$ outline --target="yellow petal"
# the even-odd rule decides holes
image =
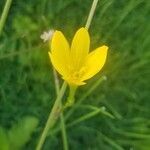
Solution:
[[[85,65],[86,71],[82,78],[82,81],[86,80],[92,77],[100,71],[104,65],[106,60],[108,47],[107,46],[104,46],[100,47],[90,53],[87,58],[85,62]]]
[[[69,59],[70,51],[69,45],[66,39],[63,34],[59,31],[56,31],[53,36],[52,39],[50,47],[51,45],[51,52],[49,52],[49,55],[51,60],[54,67],[61,75],[65,76],[67,73],[67,68],[69,63]]]
[[[85,60],[85,58],[86,58],[89,51],[90,40],[88,32],[85,28],[80,28],[76,33],[73,39],[71,47],[71,54],[72,64],[75,70],[76,68],[76,70],[80,69],[83,64]]]

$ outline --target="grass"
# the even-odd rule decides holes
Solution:
[[[148,23],[149,9],[150,3],[145,0],[128,0],[124,1],[106,0],[101,0],[98,4],[95,15],[89,30],[91,37],[91,49],[103,44],[109,45],[110,49],[107,63],[102,71],[94,78],[87,82],[88,84],[80,88],[76,96],[77,103],[84,97],[84,101],[74,108],[72,115],[67,117],[71,110],[65,111],[69,147],[72,150],[76,150],[80,149],[85,150],[127,150],[131,149],[140,150],[149,150],[150,144],[149,142],[150,138],[150,100],[149,92],[150,86],[150,69],[149,71],[150,59],[149,45],[150,43],[150,28]],[[55,96],[55,92],[52,68],[47,54],[48,48],[40,39],[40,33],[51,28],[62,30],[70,40],[77,29],[85,24],[92,1],[62,0],[56,0],[45,1],[36,0],[26,1],[12,1],[12,5],[0,41],[0,123],[1,127],[8,131],[20,120],[27,116],[32,116],[39,120],[39,124],[30,138],[21,148],[28,150],[34,149],[50,110],[54,102]],[[45,143],[44,150],[53,149],[63,149],[61,134],[58,125]],[[90,89],[104,74],[108,78],[95,87],[97,88],[89,94],[84,96],[85,91],[89,91]],[[104,106],[106,111],[115,117],[114,120],[100,111]],[[0,3],[0,14],[5,1],[3,0]],[[96,107],[96,111],[90,108]]]

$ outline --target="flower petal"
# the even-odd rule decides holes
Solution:
[[[85,62],[86,73],[83,75],[82,80],[83,81],[88,79],[92,77],[100,71],[104,65],[106,60],[108,47],[107,46],[104,46],[100,47],[90,53],[87,58]]]
[[[76,33],[73,39],[71,47],[71,55],[72,63],[73,67],[77,70],[80,69],[84,62],[86,57],[87,57],[89,51],[90,39],[88,32],[85,28],[80,28]]]
[[[69,61],[70,50],[69,45],[66,39],[63,34],[59,31],[55,31],[55,32],[52,38],[51,45],[50,44],[51,48],[51,54],[49,51],[49,55],[53,65],[58,72],[62,75],[65,76],[67,73],[67,69]]]

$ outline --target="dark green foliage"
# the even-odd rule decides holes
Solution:
[[[149,14],[150,2],[146,0],[100,0],[89,31],[91,36],[91,49],[95,48],[100,45],[105,44],[110,47],[107,62],[103,70],[94,78],[87,82],[87,85],[79,88],[76,97],[76,102],[90,89],[92,85],[96,83],[98,79],[104,75],[107,75],[107,80],[102,82],[95,91],[88,95],[80,106],[76,108],[74,113],[66,120],[69,146],[71,150],[149,150],[150,148],[150,87],[150,50],[150,37]],[[69,41],[71,41],[73,34],[79,27],[84,26],[91,6],[92,1],[88,0],[29,0],[20,1],[14,0],[6,23],[2,37],[0,37],[0,125],[4,127],[0,129],[0,150],[9,150],[9,144],[16,146],[13,150],[21,149],[30,150],[34,149],[50,110],[54,102],[55,96],[55,92],[52,69],[47,52],[50,48],[40,40],[40,36],[43,31],[51,29],[55,29],[62,30],[65,34]],[[59,126],[54,129],[53,134],[48,138],[44,146],[44,150],[54,149],[62,150],[62,141]],[[39,128],[36,128],[38,122],[34,120],[29,133],[25,132],[20,136],[20,130],[28,130],[27,121],[26,125],[22,126],[24,115],[35,115],[40,121]],[[107,111],[113,115],[115,120],[101,113],[97,113],[90,118],[83,120],[81,118],[92,112],[91,106],[98,108],[105,107]],[[0,1],[0,12],[2,12],[2,8],[4,4],[4,0]],[[11,139],[15,139],[15,142],[7,141],[7,133]],[[30,133],[34,132],[34,127],[36,132],[29,141]],[[16,120],[23,120],[19,124],[19,130],[16,124]],[[22,143],[16,143],[19,136],[22,141]],[[14,132],[19,135],[12,138]],[[66,110],[65,115],[69,114],[69,110]],[[73,124],[76,120],[78,122]]]

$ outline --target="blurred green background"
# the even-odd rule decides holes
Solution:
[[[91,50],[97,46],[105,44],[110,47],[107,62],[102,71],[92,79],[88,81],[86,85],[79,88],[76,98],[77,102],[84,100],[78,107],[73,106],[64,113],[65,117],[69,114],[70,110],[74,109],[72,115],[66,120],[68,141],[70,150],[150,150],[150,52],[150,23],[149,25],[150,3],[148,0],[100,0],[97,7],[92,23],[89,30],[91,37]],[[52,29],[62,30],[70,42],[77,29],[85,25],[92,2],[91,0],[13,0],[3,32],[0,38],[0,150],[34,150],[46,120],[56,97],[52,69],[47,53],[49,49],[47,44],[40,39],[40,35],[45,31]],[[43,150],[63,150],[63,143],[58,123],[52,133],[47,139],[45,144]],[[0,0],[0,14],[1,14],[6,0]],[[98,81],[105,75],[107,79],[99,84]],[[94,114],[93,106],[100,111]],[[114,119],[107,113],[108,112],[113,115]],[[90,89],[95,86],[95,90]]]

